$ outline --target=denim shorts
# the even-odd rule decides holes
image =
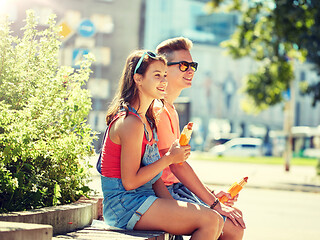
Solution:
[[[110,178],[102,176],[101,177],[102,190],[104,195],[103,206],[103,214],[105,222],[109,225],[115,227],[124,229],[128,229],[132,230],[137,222],[140,218],[149,208],[156,199],[157,199],[151,185],[148,188],[148,184],[142,186],[138,188],[133,190],[127,191],[123,187],[121,179],[117,178]]]
[[[167,186],[167,188],[174,199],[186,202],[194,203],[200,205],[207,207],[211,207],[205,203],[200,199],[192,192],[186,187],[181,183],[179,182],[180,183],[175,183],[171,185]],[[227,217],[223,215],[220,215],[223,217],[224,221],[226,221]]]

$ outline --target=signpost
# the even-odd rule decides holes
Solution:
[[[290,169],[290,162],[292,157],[293,139],[292,132],[292,128],[294,124],[293,122],[294,116],[294,108],[295,99],[293,81],[290,83],[290,87],[285,94],[284,97],[286,100],[284,108],[284,131],[286,134],[286,145],[284,154],[285,162],[285,171],[289,171]]]

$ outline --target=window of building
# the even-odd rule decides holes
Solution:
[[[306,80],[306,76],[305,71],[301,71],[300,74],[300,80],[301,82]]]
[[[111,15],[97,14],[93,14],[90,19],[91,19],[95,26],[97,31],[101,33],[107,33],[105,34],[112,33],[114,29],[114,25],[112,16]]]
[[[115,0],[95,0],[98,2],[113,2]]]
[[[45,7],[33,7],[33,9],[35,13],[36,17],[38,17],[39,21],[39,24],[42,25],[46,26],[47,25],[49,16],[54,13],[53,9]]]

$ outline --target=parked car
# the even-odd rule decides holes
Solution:
[[[262,154],[262,140],[258,138],[233,138],[225,143],[220,145],[215,146],[208,151],[214,155],[221,156],[261,156]]]

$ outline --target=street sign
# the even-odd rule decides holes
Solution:
[[[72,28],[68,25],[66,21],[63,21],[57,25],[61,27],[61,31],[59,33],[62,37],[63,42],[64,41],[68,39],[72,34],[73,32]]]
[[[89,49],[77,48],[73,50],[72,57],[72,66],[76,68],[79,68],[79,63],[83,60],[83,56],[89,53],[90,51]]]
[[[93,23],[93,22],[88,19],[84,19],[86,20],[83,20],[80,24],[78,28],[78,31],[79,35],[83,36],[84,37],[92,37],[95,33],[96,29]]]
[[[291,98],[291,92],[289,87],[288,89],[282,92],[282,97],[283,97],[285,101],[289,101]]]

